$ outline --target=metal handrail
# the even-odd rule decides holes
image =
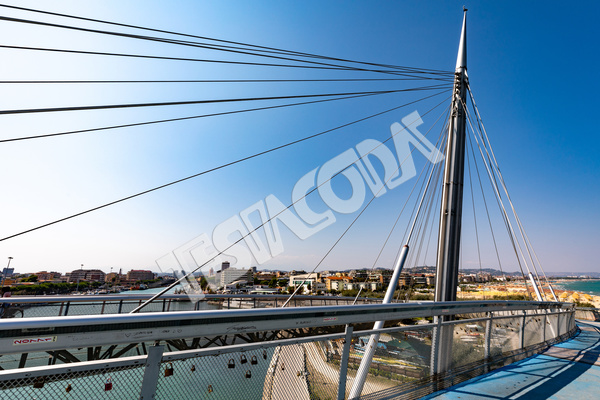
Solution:
[[[420,317],[429,317],[503,311],[563,309],[571,310],[574,306],[569,303],[506,301],[459,301],[434,303],[409,303],[376,305],[297,307],[292,309],[277,308],[232,310],[187,311],[163,313],[116,314],[84,316],[8,319],[0,322],[0,354],[17,353],[31,351],[47,351],[59,349],[148,341],[257,332],[263,331],[331,326]]]
[[[114,295],[87,295],[75,296],[71,295],[63,296],[48,295],[40,296],[19,296],[0,298],[0,304],[7,303],[33,303],[37,304],[48,303],[75,302],[94,302],[132,300],[149,300],[153,295],[151,294],[118,294]],[[193,301],[202,300],[225,299],[258,299],[262,300],[279,299],[287,300],[290,295],[258,294],[168,294],[161,296],[161,299],[174,300],[188,300]],[[341,301],[348,302],[352,302],[356,299],[354,297],[305,295],[299,295],[295,296],[297,300]],[[359,298],[359,301],[372,302],[381,302],[382,298]]]

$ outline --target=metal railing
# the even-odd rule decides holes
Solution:
[[[596,308],[578,307],[576,308],[575,317],[578,319],[594,321],[600,321],[600,308]]]
[[[46,317],[59,316],[117,314],[126,314],[153,296],[150,294],[118,294],[114,295],[56,296],[18,296],[7,298],[0,298],[0,318]],[[290,295],[217,294],[202,294],[198,295],[176,294],[166,294],[140,311],[143,312],[164,312],[215,309],[275,308],[281,307]],[[355,302],[355,297],[296,295],[287,307],[295,307],[337,305],[349,305]],[[356,304],[377,304],[382,302],[380,298],[358,298]]]
[[[122,358],[59,364],[0,371],[0,398],[19,399],[23,398],[52,399],[65,397],[79,399],[111,398],[120,399],[192,399],[203,398],[226,399],[344,399],[348,394],[368,336],[377,331],[381,337],[361,398],[381,398],[394,393],[394,398],[416,398],[477,372],[483,372],[503,363],[541,350],[549,343],[566,338],[576,330],[572,304],[536,302],[489,301],[484,302],[417,303],[328,307],[300,307],[292,309],[261,309],[93,316],[4,320],[0,324],[0,354],[35,352],[53,352],[72,347],[82,348],[145,341],[147,354]],[[309,336],[168,352],[168,342],[188,338],[240,334],[250,335],[266,331],[286,332],[299,329]],[[451,368],[448,376],[431,375],[435,361],[435,330],[450,327],[454,332]],[[389,326],[376,331],[364,327],[383,319]],[[453,316],[453,321],[432,323],[438,316]],[[314,334],[314,329],[328,327],[332,333]]]

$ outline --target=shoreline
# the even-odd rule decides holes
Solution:
[[[535,299],[535,294],[533,289],[529,283],[526,287],[523,281],[503,284],[494,283],[490,283],[479,285],[478,289],[473,291],[457,292],[458,297],[463,299],[484,300],[488,298],[496,298],[527,295],[528,291]],[[597,292],[581,290],[576,290],[569,288],[562,287],[561,284],[577,282],[596,281],[600,281],[600,279],[559,279],[557,280],[550,280],[553,289],[558,300],[562,302],[583,303],[590,303],[596,308],[600,308],[600,294],[593,294]],[[554,301],[551,291],[548,287],[542,288],[543,294],[549,301]]]

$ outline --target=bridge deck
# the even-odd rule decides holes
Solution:
[[[462,399],[566,399],[570,400],[574,398],[587,399],[596,398],[600,392],[600,322],[578,321],[577,324],[580,329],[580,333],[568,341],[552,346],[545,352],[512,364],[437,393],[424,397],[423,400]]]

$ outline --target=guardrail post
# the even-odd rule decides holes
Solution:
[[[560,321],[562,313],[562,311],[560,308],[556,316],[556,337],[560,337],[561,334],[560,329]]]
[[[430,370],[430,374],[435,375],[438,370],[439,354],[439,350],[440,334],[442,327],[441,323],[443,318],[440,316],[435,316],[434,321],[435,327],[433,327],[432,344],[431,351]]]
[[[543,321],[542,327],[543,325],[542,334],[542,342],[546,342],[546,336],[547,338],[546,331],[546,325],[548,324],[547,315],[547,310],[544,310]]]
[[[493,312],[489,312],[488,315],[488,320],[486,321],[485,336],[485,346],[484,355],[486,360],[490,358],[491,356],[491,341],[493,322]]]
[[[520,347],[522,350],[525,346],[525,327],[526,323],[527,311],[525,310],[523,310],[523,315],[520,333]]]
[[[71,302],[69,301],[68,300],[65,308],[64,316],[67,316],[70,306]]]
[[[122,298],[119,302],[117,313],[117,314],[121,314],[122,310],[123,303],[123,299]]]
[[[160,345],[150,346],[145,366],[143,381],[139,400],[150,400],[155,398],[155,395],[162,357],[164,349],[164,346]]]
[[[347,375],[347,371],[353,330],[353,326],[348,324],[345,330],[345,340],[344,345],[343,352],[340,365],[340,371],[338,389],[338,393],[337,400],[344,400],[345,396],[346,389]]]

